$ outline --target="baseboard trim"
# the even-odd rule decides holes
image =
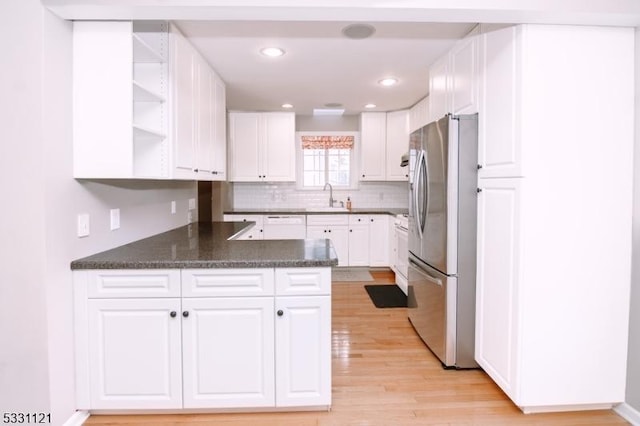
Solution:
[[[626,403],[622,403],[614,407],[614,411],[626,420],[630,422],[633,426],[640,426],[640,412],[628,404]]]
[[[62,425],[65,426],[82,426],[87,419],[89,418],[90,414],[88,411],[77,411]]]

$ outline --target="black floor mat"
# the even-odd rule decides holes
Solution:
[[[407,297],[397,285],[365,285],[365,289],[374,304],[378,308],[386,308],[407,307]]]

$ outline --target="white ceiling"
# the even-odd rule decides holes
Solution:
[[[331,102],[343,103],[349,114],[361,112],[363,103],[375,102],[380,110],[393,110],[410,106],[427,93],[427,67],[478,22],[489,23],[530,23],[621,26],[640,27],[640,0],[347,0],[40,0],[52,11],[65,19],[76,20],[109,20],[148,19],[177,21],[187,35],[227,83],[229,109],[275,110],[284,102],[292,103],[299,114],[309,114],[312,108]],[[372,23],[379,29],[373,38],[365,40],[350,40],[340,37],[341,27],[352,22]],[[257,50],[269,42],[277,43],[288,51],[285,56],[274,62],[257,56]],[[377,80],[389,74],[395,74],[402,81],[396,88],[381,88],[376,85]]]
[[[328,103],[344,104],[345,114],[356,114],[364,110],[364,104],[376,103],[375,111],[389,111],[411,107],[428,93],[428,67],[473,28],[476,24],[368,22],[377,29],[371,38],[356,40],[342,36],[341,29],[353,22],[237,21],[175,21],[179,28],[224,80],[227,87],[227,108],[233,110],[280,111],[283,103],[293,104],[296,114],[309,115],[314,108],[322,108]],[[278,58],[268,58],[259,54],[260,49],[267,46],[277,46],[286,50],[286,54]],[[399,83],[392,87],[381,87],[377,82],[388,75],[399,79]]]

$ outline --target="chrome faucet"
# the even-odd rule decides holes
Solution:
[[[328,185],[330,190],[329,207],[333,207],[333,205],[334,201],[338,201],[333,199],[333,190],[332,185],[328,182],[324,184],[323,191],[326,190],[326,189]]]

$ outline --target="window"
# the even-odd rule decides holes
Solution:
[[[302,166],[300,187],[305,188],[314,188],[323,187],[327,182],[336,187],[348,188],[352,186],[353,162],[353,157],[356,135],[351,132],[301,132],[297,135]]]

